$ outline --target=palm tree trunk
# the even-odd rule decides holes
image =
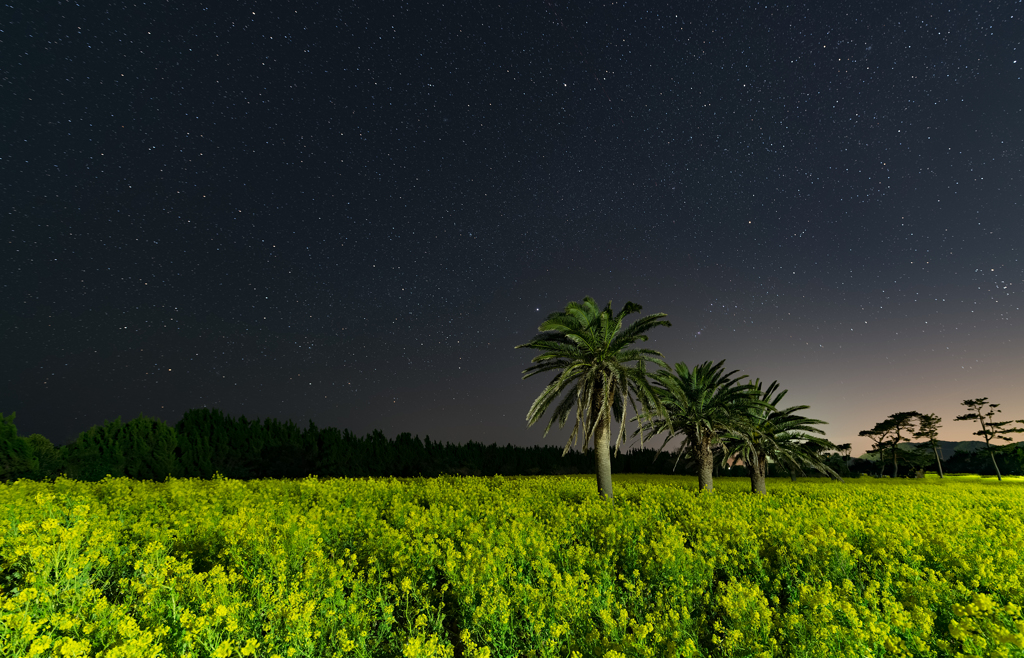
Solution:
[[[756,454],[753,457],[754,462],[751,467],[751,477],[752,493],[766,495],[766,480],[767,460],[765,456]]]
[[[608,500],[613,500],[613,489],[610,464],[610,450],[611,410],[609,409],[607,415],[598,423],[595,433],[595,465],[599,494]]]
[[[933,446],[933,448],[937,462],[938,472],[939,472],[940,478],[944,478],[939,452],[937,446]]]
[[[700,491],[713,491],[713,455],[710,444],[710,440],[702,439],[698,440],[696,453],[698,464],[698,487]]]

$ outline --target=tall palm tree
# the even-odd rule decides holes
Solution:
[[[779,404],[788,391],[778,391],[779,384],[774,380],[765,390],[758,379],[752,387],[760,404],[749,408],[750,418],[741,427],[739,431],[730,432],[724,439],[725,448],[724,455],[725,459],[740,457],[747,466],[751,481],[751,492],[759,494],[766,494],[767,465],[769,460],[782,465],[791,473],[801,472],[803,466],[809,466],[836,479],[842,478],[825,464],[822,452],[835,446],[822,437],[811,436],[825,433],[814,425],[828,424],[820,420],[807,418],[796,413],[810,408],[805,404],[779,410]]]
[[[610,301],[602,311],[591,297],[585,297],[581,303],[569,302],[564,310],[550,314],[539,327],[540,333],[529,342],[515,347],[537,349],[543,352],[531,360],[534,365],[524,370],[524,379],[543,372],[555,371],[555,376],[530,407],[526,418],[530,426],[536,423],[559,396],[565,394],[552,413],[544,436],[556,421],[563,428],[573,406],[576,410],[574,427],[564,450],[563,457],[582,434],[584,451],[592,436],[594,440],[596,474],[599,493],[609,500],[613,497],[609,448],[612,419],[621,423],[615,447],[617,453],[624,436],[625,424],[623,415],[630,405],[640,420],[647,417],[650,411],[663,409],[648,381],[645,364],[649,362],[665,367],[660,353],[654,350],[635,348],[632,344],[648,340],[645,333],[658,326],[670,326],[663,313],[644,316],[623,329],[624,316],[642,311],[640,305],[628,301],[618,314],[613,313]]]
[[[656,372],[654,389],[665,411],[653,416],[650,430],[652,435],[667,432],[661,451],[674,436],[681,434],[685,437],[677,454],[676,464],[684,453],[692,452],[698,467],[699,490],[713,491],[713,450],[722,435],[740,430],[749,419],[751,407],[763,404],[751,394],[751,385],[741,383],[746,376],[735,377],[736,370],[724,373],[724,360],[714,364],[709,361],[690,369],[684,362],[675,364],[675,373],[667,369]]]

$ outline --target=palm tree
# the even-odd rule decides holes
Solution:
[[[676,363],[674,374],[666,369],[655,373],[655,390],[665,411],[652,416],[651,435],[667,431],[667,437],[658,452],[677,434],[684,434],[684,440],[679,449],[676,464],[684,453],[692,451],[698,466],[698,484],[700,490],[713,491],[713,450],[723,434],[741,430],[750,417],[750,407],[762,405],[751,393],[750,385],[740,383],[747,376],[733,377],[737,371],[724,373],[724,360],[714,364],[709,361],[690,369],[684,362]]]
[[[527,414],[528,425],[536,423],[559,396],[566,394],[556,406],[545,430],[545,436],[556,421],[563,427],[572,409],[576,406],[576,417],[572,432],[562,456],[566,455],[582,433],[584,450],[594,437],[595,465],[599,493],[609,500],[613,497],[609,448],[612,418],[621,423],[615,447],[617,453],[625,431],[624,414],[631,405],[638,418],[645,418],[651,410],[663,410],[647,379],[646,362],[666,367],[658,351],[632,347],[633,343],[647,341],[646,332],[657,326],[670,326],[663,313],[642,317],[623,330],[624,316],[642,311],[640,305],[628,301],[617,315],[612,312],[611,301],[602,311],[591,297],[585,297],[582,303],[570,302],[563,311],[551,313],[539,327],[540,333],[529,342],[515,347],[537,349],[543,352],[531,360],[534,365],[524,370],[524,379],[543,372],[556,371],[554,378],[534,401]]]
[[[813,436],[809,433],[824,434],[823,430],[813,426],[827,423],[821,420],[807,418],[796,413],[808,409],[808,405],[799,405],[780,410],[778,406],[788,390],[777,392],[779,385],[775,380],[764,391],[758,379],[753,385],[756,398],[762,404],[749,407],[750,417],[740,430],[729,433],[724,439],[725,448],[724,459],[740,457],[747,466],[750,474],[752,493],[766,494],[767,463],[769,459],[784,466],[791,474],[802,471],[802,466],[809,466],[838,480],[842,478],[825,464],[822,452],[836,447],[824,438]]]

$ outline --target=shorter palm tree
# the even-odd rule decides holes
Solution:
[[[778,391],[779,385],[775,380],[764,390],[760,380],[756,380],[752,386],[760,405],[750,406],[748,420],[724,437],[723,461],[737,458],[742,459],[750,475],[752,493],[766,494],[767,467],[769,460],[778,464],[793,474],[802,473],[805,466],[813,468],[831,477],[841,480],[840,476],[826,464],[822,455],[823,450],[836,448],[833,444],[817,434],[825,433],[814,425],[828,424],[821,420],[807,418],[795,413],[810,408],[804,404],[783,409],[777,407],[788,391]]]
[[[751,407],[763,405],[752,395],[750,385],[741,383],[746,376],[735,376],[738,371],[724,372],[724,360],[714,364],[709,361],[690,369],[684,362],[676,363],[674,373],[663,369],[654,374],[654,389],[665,412],[651,417],[651,436],[664,432],[668,433],[658,453],[660,453],[673,437],[681,434],[684,438],[677,455],[676,465],[684,454],[691,453],[698,465],[698,484],[701,491],[713,491],[714,448],[718,445],[720,437],[728,433],[741,431],[751,416]]]

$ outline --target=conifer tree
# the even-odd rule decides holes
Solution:
[[[925,439],[934,452],[938,471],[940,478],[944,477],[942,466],[942,462],[939,451],[937,438],[941,420],[941,418],[934,414],[920,414],[918,417],[918,428],[913,435],[915,439]]]
[[[969,409],[969,413],[957,416],[954,421],[978,421],[980,429],[973,434],[983,438],[985,442],[999,481],[1001,481],[1001,473],[995,458],[995,449],[990,442],[996,439],[1006,441],[1012,440],[1009,434],[1024,433],[1024,428],[1013,428],[1007,427],[1012,423],[1024,424],[1024,420],[1009,421],[994,421],[995,414],[1002,412],[999,404],[989,403],[987,397],[964,400],[961,404]]]

